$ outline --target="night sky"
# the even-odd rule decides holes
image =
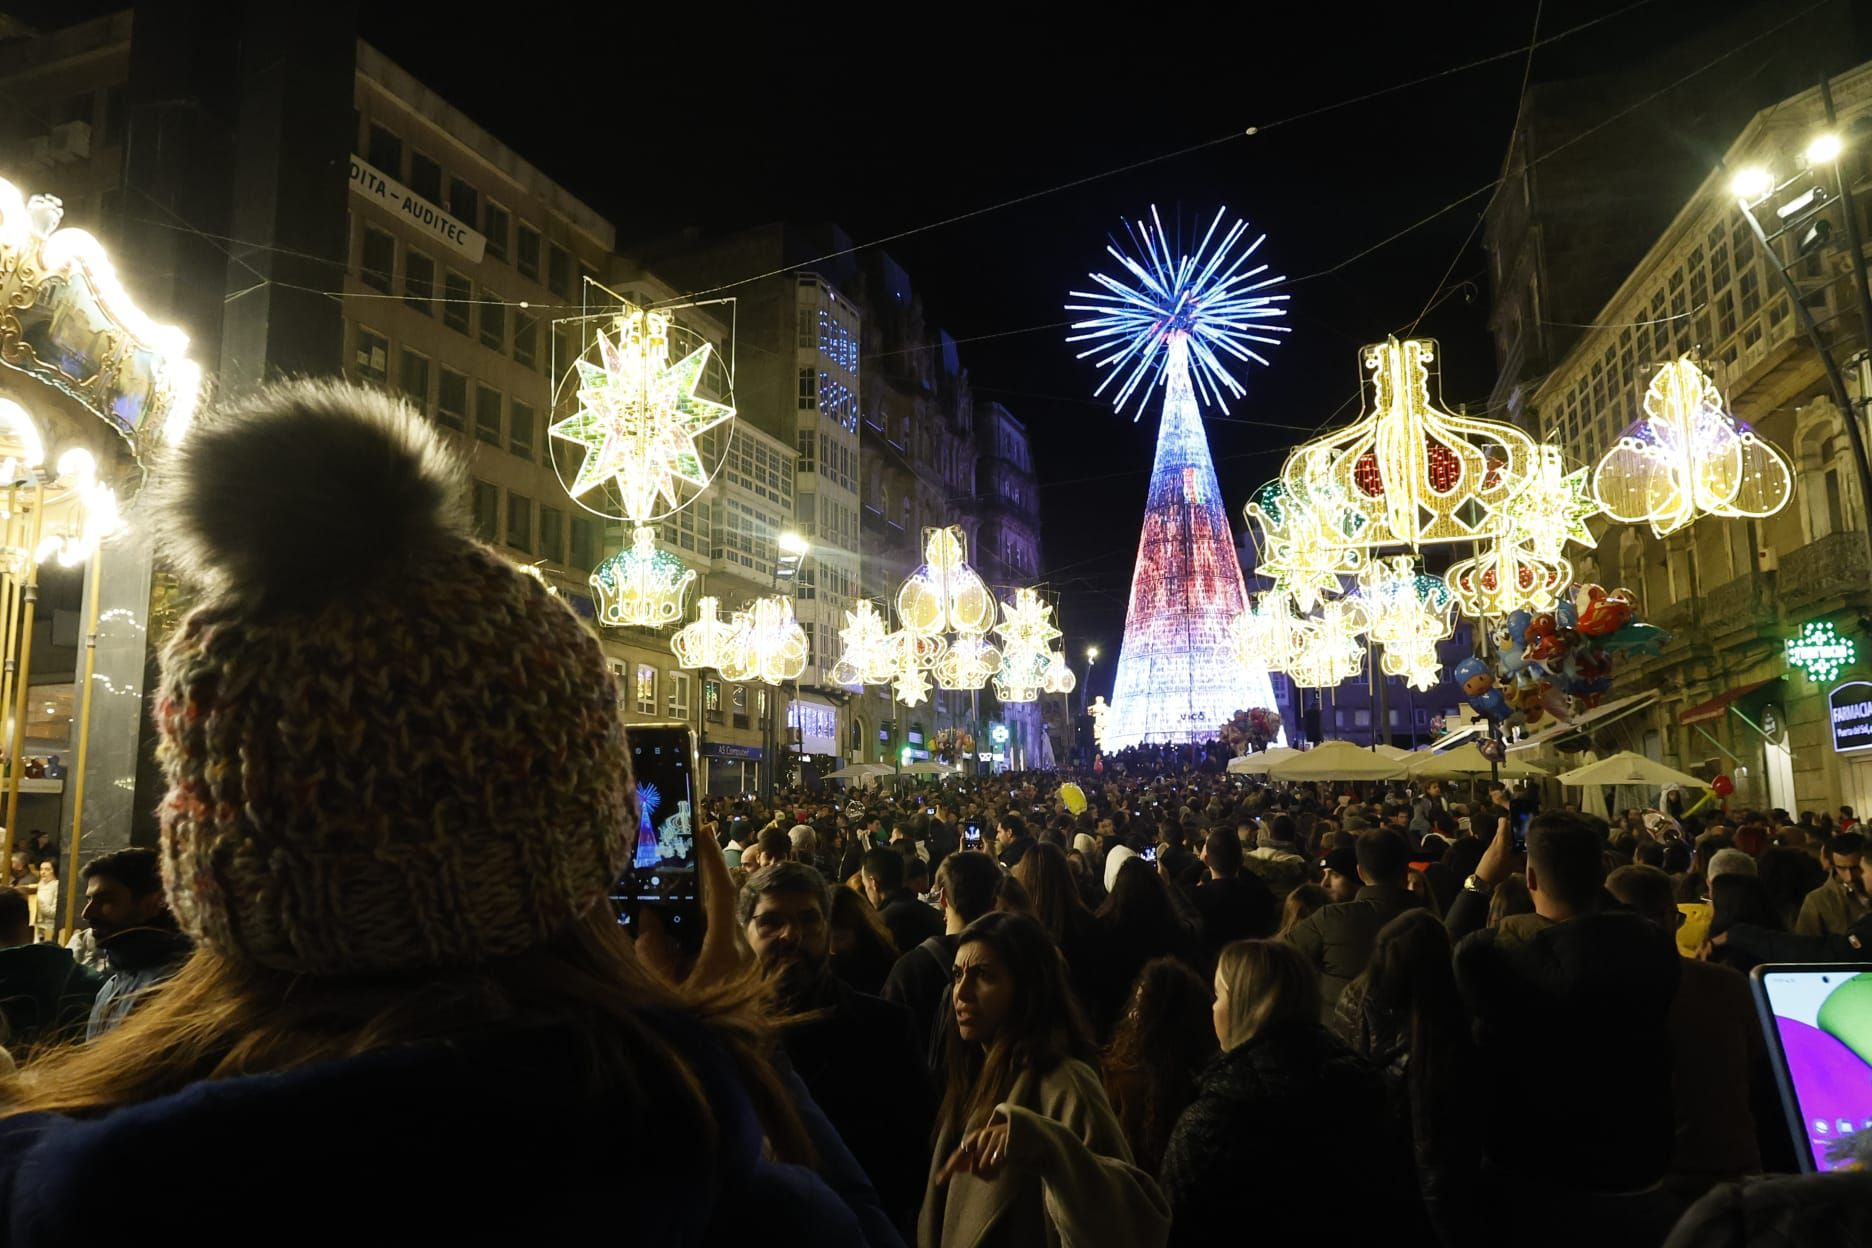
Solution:
[[[1073,359],[1060,304],[1091,267],[1104,267],[1106,234],[1157,204],[1167,223],[1207,221],[1219,204],[1270,235],[1260,254],[1291,279],[1291,339],[1247,379],[1249,398],[1210,418],[1210,440],[1232,523],[1293,442],[1328,421],[1355,415],[1357,347],[1404,330],[1435,300],[1418,331],[1441,339],[1446,400],[1485,401],[1495,368],[1487,330],[1487,257],[1479,244],[1486,190],[1361,259],[1357,254],[1487,185],[1499,172],[1515,115],[1535,2],[1245,7],[1213,25],[1153,23],[1144,15],[1192,16],[1182,7],[1126,6],[1141,17],[1131,26],[1092,17],[1095,7],[1049,7],[1044,18],[1008,23],[1006,7],[978,12],[954,4],[887,9],[620,6],[610,12],[547,2],[506,9],[491,23],[448,19],[432,5],[364,4],[362,35],[619,226],[619,249],[694,224],[712,232],[783,219],[834,220],[862,244],[1024,196],[1035,197],[887,243],[921,291],[929,319],[960,340],[976,395],[1001,401],[1028,423],[1044,504],[1044,580],[1057,595],[1076,667],[1086,641],[1101,645],[1094,691],[1107,691],[1116,657],[1155,434],[1155,410],[1141,424],[1094,400],[1091,366]],[[1537,26],[1543,39],[1603,18],[1589,28],[1536,48],[1531,73],[1537,82],[1613,70],[1736,4],[1708,0],[1543,0]],[[1058,186],[1222,138],[1196,151],[1036,196]],[[1350,101],[1419,78],[1432,80],[1364,102]]]

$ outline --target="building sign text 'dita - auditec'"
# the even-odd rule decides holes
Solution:
[[[351,156],[350,183],[352,191],[376,203],[406,223],[438,239],[471,262],[479,262],[484,256],[486,238],[456,218],[451,216],[354,154]]]
[[[1845,752],[1872,749],[1872,682],[1857,681],[1843,684],[1834,688],[1829,695],[1829,710],[1833,743],[1836,752]]]

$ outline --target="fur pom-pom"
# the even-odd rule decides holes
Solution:
[[[300,380],[269,386],[222,407],[196,425],[155,473],[150,520],[158,554],[184,580],[215,596],[266,607],[315,607],[378,580],[446,543],[466,540],[465,465],[422,417],[382,391],[333,380]]]

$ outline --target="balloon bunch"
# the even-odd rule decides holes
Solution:
[[[1611,685],[1615,658],[1630,654],[1657,655],[1671,634],[1639,620],[1636,596],[1624,587],[1608,591],[1597,584],[1580,584],[1549,612],[1514,611],[1497,622],[1491,632],[1496,651],[1495,667],[1474,656],[1456,665],[1455,677],[1473,711],[1506,727],[1537,725],[1548,714],[1563,722],[1579,711],[1598,705]]]
[[[1218,737],[1238,755],[1266,749],[1279,735],[1283,723],[1278,712],[1268,708],[1258,707],[1238,711],[1219,727]]]

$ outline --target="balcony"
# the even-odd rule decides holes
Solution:
[[[1809,607],[1824,600],[1865,595],[1869,571],[1865,534],[1857,530],[1843,530],[1828,535],[1784,555],[1780,561],[1777,580],[1780,599],[1791,609]]]
[[[1752,572],[1736,578],[1708,592],[1703,605],[1702,622],[1713,636],[1722,637],[1739,632],[1772,629],[1777,622],[1773,587],[1768,573]]]

